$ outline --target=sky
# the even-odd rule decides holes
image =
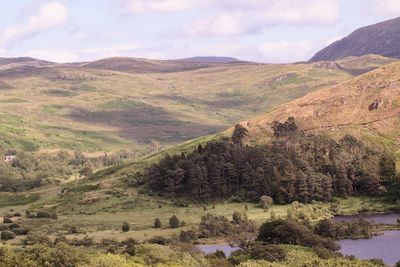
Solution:
[[[252,61],[276,63],[294,62],[306,60],[323,47],[349,34],[357,28],[400,16],[400,0],[19,0],[7,1],[3,0],[2,4],[0,24],[0,57],[13,57],[28,56],[56,62],[66,62],[89,61],[107,57],[120,56],[138,57],[156,59],[175,59],[196,56],[229,56]]]

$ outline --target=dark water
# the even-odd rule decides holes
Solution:
[[[385,231],[382,235],[376,236],[370,239],[362,239],[352,240],[352,239],[337,241],[341,247],[340,252],[345,255],[353,255],[361,259],[382,259],[387,265],[395,265],[400,259],[400,231]],[[334,217],[334,221],[349,221],[362,219],[379,224],[397,224],[397,220],[400,219],[400,214],[390,213],[388,214],[355,215],[351,216],[338,216]]]
[[[197,245],[196,247],[202,252],[206,254],[210,254],[215,252],[218,250],[220,250],[224,252],[227,257],[228,257],[232,254],[231,253],[240,249],[239,247],[232,247],[229,245],[218,244],[216,245]]]
[[[370,239],[345,240],[337,241],[341,247],[340,252],[345,255],[353,255],[361,259],[382,259],[386,264],[394,266],[396,262],[400,261],[400,231],[385,231],[383,235],[376,236]]]
[[[397,220],[400,219],[400,214],[394,213],[389,213],[387,214],[376,214],[366,215],[360,214],[362,215],[342,216],[335,216],[333,220],[336,221],[351,221],[355,220],[362,219],[373,222],[379,224],[397,224]]]

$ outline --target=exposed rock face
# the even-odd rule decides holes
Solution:
[[[394,58],[400,58],[400,18],[397,18],[361,28],[355,31],[348,36],[336,42],[321,50],[310,59],[310,62],[323,61],[331,61],[336,60],[350,56],[360,56],[370,54],[374,54]]]

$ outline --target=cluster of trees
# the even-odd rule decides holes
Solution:
[[[57,153],[30,153],[22,151],[12,150],[0,151],[0,154],[16,156],[10,162],[0,161],[0,191],[15,192],[35,188],[47,184],[54,183],[63,179],[68,178],[72,175],[77,174],[84,176],[92,175],[94,169],[119,164],[124,160],[134,155],[128,151],[122,151],[112,154],[105,154],[96,158],[88,157],[83,153],[79,151],[72,153],[62,150]]]
[[[314,233],[326,238],[339,239],[362,238],[368,238],[372,237],[374,233],[375,225],[368,221],[361,219],[353,221],[345,221],[335,222],[329,219],[323,219],[317,223],[314,227]]]
[[[330,201],[333,196],[347,196],[363,194],[378,195],[386,192],[385,184],[394,182],[396,175],[396,168],[394,159],[390,154],[371,149],[354,137],[347,135],[338,141],[322,136],[305,133],[299,130],[293,118],[289,118],[285,123],[273,122],[272,127],[274,134],[273,141],[268,145],[255,147],[244,145],[243,140],[248,133],[246,129],[240,125],[236,126],[231,138],[207,143],[205,146],[199,145],[197,149],[190,153],[170,156],[166,155],[158,164],[154,164],[145,170],[138,179],[146,181],[149,190],[171,197],[181,197],[190,196],[191,200],[208,201],[217,199],[234,198],[241,201],[258,201],[261,196],[271,196],[275,203],[283,204],[295,201],[306,203],[313,201]]]

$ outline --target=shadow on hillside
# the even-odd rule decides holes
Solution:
[[[68,116],[76,121],[94,124],[99,124],[119,129],[119,135],[122,137],[135,140],[141,143],[146,143],[154,139],[166,143],[174,143],[192,139],[201,136],[216,133],[227,128],[227,125],[216,125],[195,123],[187,121],[183,121],[175,117],[175,115],[161,108],[145,104],[125,109],[116,109],[110,110],[92,111],[76,107]]]

